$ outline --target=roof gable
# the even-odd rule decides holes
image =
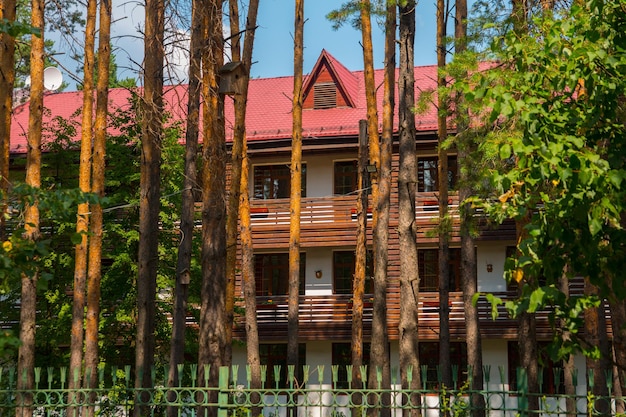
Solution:
[[[304,108],[315,109],[342,107],[356,107],[356,97],[358,93],[358,78],[324,49],[323,49],[310,74],[306,77],[303,87]]]

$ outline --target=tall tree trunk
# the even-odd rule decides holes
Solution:
[[[26,166],[26,184],[36,189],[41,187],[41,146],[44,87],[43,83],[44,51],[44,0],[31,0],[31,26],[40,30],[40,36],[31,35],[30,72],[31,80],[30,101],[29,105],[28,146]],[[23,274],[21,280],[20,339],[21,344],[18,349],[17,390],[30,390],[34,388],[35,337],[36,329],[36,296],[38,271],[31,276]],[[34,241],[39,240],[40,230],[39,210],[36,201],[32,204],[27,205],[24,219],[25,225],[25,238]],[[32,396],[28,394],[18,397],[16,412],[17,417],[32,416],[33,410],[30,406],[33,400]]]
[[[441,381],[444,387],[452,388],[452,373],[450,357],[449,294],[449,282],[450,274],[449,257],[448,196],[448,156],[444,143],[447,137],[447,122],[448,104],[443,94],[443,90],[447,85],[445,74],[447,46],[446,37],[447,9],[445,0],[437,0],[437,65],[438,69],[437,84],[439,89],[438,98],[438,179],[439,199],[438,258],[439,280],[439,363],[441,374]]]
[[[363,363],[363,301],[365,285],[367,260],[367,222],[368,192],[364,188],[366,184],[365,180],[367,173],[366,169],[368,157],[367,152],[367,120],[359,120],[359,129],[358,168],[358,190],[356,206],[357,216],[356,244],[355,253],[355,269],[352,288],[353,298],[351,334],[351,363],[353,367],[353,388],[362,389],[362,382],[361,367]],[[361,397],[357,395],[353,397],[354,404],[360,404]]]
[[[300,259],[300,220],[301,204],[302,168],[302,113],[303,93],[302,89],[303,81],[303,54],[304,0],[296,0],[295,4],[294,51],[294,81],[292,110],[293,114],[292,133],[290,212],[289,259],[289,276],[288,331],[287,364],[298,367],[299,311]]]
[[[368,131],[369,157],[369,164],[374,166],[377,170],[371,174],[372,226],[373,231],[374,287],[372,329],[368,383],[369,388],[378,388],[377,371],[383,371],[388,365],[389,359],[386,353],[388,341],[386,335],[386,283],[383,276],[376,272],[380,270],[376,264],[379,248],[378,236],[376,232],[379,218],[379,176],[381,167],[380,158],[380,149],[378,125],[378,115],[374,74],[371,17],[371,5],[369,0],[360,0],[360,17],[362,36],[365,92],[366,96]],[[370,416],[378,412],[374,406],[367,409]]]
[[[155,345],[154,336],[156,307],[155,302],[158,259],[158,230],[160,206],[160,175],[163,103],[164,15],[164,0],[146,0],[145,12],[144,97],[142,105],[142,123],[140,184],[140,206],[137,296],[137,327],[135,369],[135,387],[140,388],[152,387],[151,369],[153,365]],[[145,406],[140,405],[135,407],[135,416],[146,415],[147,410]]]
[[[231,155],[231,178],[227,217],[227,281],[226,304],[227,317],[226,330],[227,334],[226,345],[226,363],[232,363],[232,331],[234,315],[235,288],[238,229],[238,217],[240,197],[240,185],[242,173],[243,143],[245,139],[246,113],[246,106],[248,93],[249,75],[251,66],[258,8],[258,0],[253,0],[249,3],[243,51],[243,57],[240,57],[239,48],[239,16],[237,0],[229,0],[230,10],[230,25],[232,37],[231,49],[233,62],[241,59],[244,67],[244,79],[239,81],[241,90],[236,92],[234,97],[235,123]]]
[[[226,320],[225,300],[226,292],[226,187],[224,174],[226,166],[225,137],[225,128],[223,116],[224,98],[218,94],[219,81],[218,73],[223,64],[222,16],[221,1],[211,0],[208,5],[207,22],[208,33],[207,46],[203,56],[203,94],[205,98],[205,105],[203,113],[204,139],[203,164],[202,253],[201,258],[202,272],[201,301],[199,340],[199,381],[205,381],[204,366],[210,365],[208,378],[209,386],[217,386],[219,367],[225,363],[224,355],[226,336],[225,326]],[[211,408],[206,410],[209,416],[214,416],[218,410]],[[209,392],[209,401],[214,402],[216,396],[214,392]]]
[[[399,213],[398,229],[400,258],[400,304],[399,349],[401,380],[402,388],[416,391],[421,389],[418,322],[419,284],[418,260],[415,215],[415,209],[417,178],[417,167],[415,133],[415,115],[412,110],[415,104],[414,81],[415,0],[411,0],[404,5],[399,5],[399,50],[400,54],[398,91],[399,103],[399,164],[398,183]],[[420,415],[419,409],[420,399],[418,394],[406,399],[412,407],[403,411],[405,417]]]
[[[188,291],[191,278],[191,264],[193,245],[195,206],[195,192],[198,186],[197,179],[197,170],[201,79],[201,63],[205,28],[204,9],[202,2],[192,2],[192,11],[189,74],[186,135],[185,154],[185,177],[183,185],[180,230],[180,241],[178,250],[172,330],[172,336],[170,348],[170,359],[168,377],[168,387],[176,387],[179,381],[178,365],[184,363],[185,337]],[[168,407],[168,417],[175,417],[178,413],[178,407]]]
[[[586,358],[587,370],[592,372],[593,380],[588,380],[587,383],[588,388],[593,383],[592,393],[596,398],[593,403],[594,409],[594,415],[603,415],[607,416],[611,415],[611,407],[607,379],[608,372],[611,372],[611,357],[609,343],[607,333],[607,326],[603,300],[599,307],[586,309],[584,313],[584,332],[586,340],[590,347],[598,347],[600,354],[599,359]],[[585,280],[585,296],[598,296],[600,292],[590,281],[587,277]]]
[[[0,108],[2,112],[0,119],[0,213],[5,213],[7,205],[6,194],[9,189],[10,140],[11,122],[13,103],[13,89],[15,78],[15,38],[7,33],[0,33]],[[16,0],[4,0],[0,5],[0,19],[5,19],[9,22],[14,22],[16,17]],[[6,237],[5,230],[5,217],[3,214],[0,218],[0,240],[4,241]]]
[[[69,378],[68,385],[69,389],[76,389],[81,387],[82,366],[84,341],[84,326],[86,298],[87,264],[88,249],[89,203],[85,202],[78,205],[77,214],[76,232],[81,235],[81,242],[75,246],[75,261],[73,295],[72,324],[71,328]],[[97,13],[97,0],[88,0],[85,33],[83,93],[83,105],[81,131],[81,142],[79,176],[79,187],[81,191],[86,193],[91,191],[91,166],[93,123],[93,104],[95,48],[95,33]],[[69,415],[73,414],[75,409],[69,409]],[[69,403],[73,402],[71,396]]]
[[[98,60],[98,71],[96,113],[94,128],[95,132],[92,167],[92,192],[100,197],[104,197],[105,191],[105,164],[107,134],[106,130],[108,113],[108,87],[111,50],[110,43],[111,15],[112,11],[111,0],[100,0],[100,4]],[[103,214],[102,207],[100,203],[92,205],[91,230],[91,241],[89,247],[87,298],[86,341],[85,358],[85,373],[88,379],[84,385],[89,388],[96,388],[99,358],[98,340],[101,290],[101,269],[103,229]],[[87,416],[94,416],[94,408],[90,406],[87,410]]]
[[[244,292],[246,335],[247,362],[251,369],[251,376],[250,389],[261,389],[261,370],[259,346],[259,338],[256,314],[256,284],[254,272],[252,230],[251,232],[249,191],[249,159],[247,155],[247,145],[244,137],[242,153],[242,170],[240,194],[239,216],[241,220],[241,234],[242,260],[241,271]],[[253,417],[259,416],[261,412],[260,407],[252,407],[251,411]],[[251,399],[255,404],[261,399],[254,393]]]
[[[483,378],[482,344],[478,314],[478,310],[472,301],[477,290],[477,266],[475,242],[472,235],[474,212],[470,203],[466,201],[473,194],[471,173],[473,168],[471,157],[474,147],[473,139],[464,134],[469,127],[469,115],[463,95],[459,92],[456,98],[456,121],[458,141],[458,162],[461,167],[459,182],[460,238],[461,242],[461,278],[466,328],[466,348],[468,361],[471,371],[471,384],[470,388],[473,392],[470,399],[471,410],[476,417],[485,417],[485,398],[480,393],[484,388]],[[467,48],[467,0],[455,0],[455,54],[463,54]],[[463,73],[462,78],[467,78],[467,72]]]
[[[394,2],[388,2],[386,11],[385,28],[385,59],[383,89],[383,105],[382,130],[380,152],[380,172],[378,184],[378,197],[374,203],[377,208],[378,220],[374,223],[373,236],[375,242],[374,257],[374,272],[375,300],[377,296],[384,307],[379,319],[382,325],[380,337],[381,345],[370,349],[375,354],[380,354],[382,362],[382,388],[386,390],[391,389],[391,380],[390,357],[386,310],[387,306],[386,301],[388,274],[389,226],[391,182],[392,178],[391,169],[395,91],[395,57],[396,25],[397,14]],[[388,393],[382,396],[383,408],[380,416],[391,416],[391,398]]]

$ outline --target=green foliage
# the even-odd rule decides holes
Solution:
[[[6,33],[13,37],[20,37],[18,36],[33,34],[40,37],[41,33],[40,30],[29,25],[25,23],[17,21],[10,21],[5,18],[0,19],[0,33]]]
[[[622,222],[626,201],[626,169],[624,157],[626,135],[624,99],[626,92],[626,16],[620,4],[591,0],[582,5],[573,4],[569,10],[533,19],[525,34],[508,31],[493,41],[490,52],[497,60],[489,70],[476,74],[463,91],[468,101],[476,103],[475,114],[485,114],[484,127],[496,132],[481,144],[481,153],[496,156],[502,163],[491,168],[489,187],[492,191],[483,206],[491,218],[501,221],[510,217],[525,225],[525,237],[518,245],[519,256],[507,263],[507,277],[522,284],[522,295],[518,303],[506,303],[512,315],[522,310],[532,312],[549,307],[553,309],[553,317],[566,319],[566,327],[573,330],[578,325],[582,311],[598,302],[594,298],[569,299],[559,292],[557,284],[568,269],[567,277],[586,276],[601,290],[600,297],[625,298],[626,290],[621,275],[625,259],[626,234]],[[568,351],[561,346],[560,354]]]

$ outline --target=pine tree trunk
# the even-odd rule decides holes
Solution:
[[[172,321],[172,337],[170,347],[170,359],[168,377],[168,387],[177,387],[179,380],[178,365],[184,363],[185,339],[188,292],[191,277],[191,264],[193,244],[195,209],[195,197],[197,186],[197,170],[201,79],[201,64],[203,44],[204,24],[204,9],[199,2],[193,2],[192,7],[189,74],[187,113],[187,122],[185,138],[185,177],[183,185],[180,230],[180,239],[177,261],[176,280],[174,294],[174,307]],[[178,407],[168,407],[167,413],[169,417],[176,417],[178,413]],[[172,401],[176,399],[169,397]]]
[[[363,314],[365,285],[367,262],[367,227],[368,193],[365,189],[367,173],[366,169],[368,156],[367,151],[367,120],[359,120],[359,129],[358,168],[358,190],[356,206],[357,220],[355,257],[355,269],[352,288],[353,297],[351,335],[351,363],[353,367],[353,388],[361,390],[363,377],[360,368],[363,364]],[[361,404],[362,398],[357,393],[352,400],[354,404]]]
[[[11,122],[13,103],[13,89],[15,78],[15,38],[6,33],[0,33],[0,107],[2,116],[0,118],[0,191],[3,195],[0,198],[0,212],[4,213],[6,209],[6,193],[9,188],[10,141]],[[16,17],[16,0],[4,0],[0,5],[0,19],[5,19],[9,22],[14,22]],[[4,241],[6,239],[5,228],[5,216],[0,216],[0,240]]]
[[[232,333],[234,314],[236,268],[238,229],[238,219],[240,196],[240,185],[242,174],[243,142],[245,141],[245,130],[246,108],[249,80],[249,75],[251,66],[258,8],[258,0],[253,0],[249,3],[243,51],[243,57],[240,57],[239,44],[240,46],[238,1],[230,0],[230,25],[233,38],[231,44],[232,58],[234,62],[241,59],[244,67],[244,80],[239,80],[241,91],[237,91],[234,97],[235,121],[231,154],[231,178],[228,206],[227,227],[227,278],[226,305],[227,317],[226,330],[227,334],[226,345],[226,360],[229,365],[232,361]]]
[[[400,305],[399,346],[400,368],[402,388],[416,391],[422,388],[421,381],[419,355],[418,313],[419,293],[419,278],[415,216],[415,209],[417,178],[417,167],[415,133],[415,115],[412,111],[415,105],[414,81],[415,1],[409,1],[404,5],[399,6],[399,43],[400,55],[398,89],[399,105],[399,168],[398,179],[399,219],[398,226],[400,261]],[[403,417],[419,416],[420,399],[417,394],[404,400],[413,407],[403,410]]]
[[[368,383],[369,388],[377,387],[377,372],[383,372],[388,365],[386,326],[386,283],[380,269],[376,264],[379,258],[378,251],[380,250],[377,232],[377,226],[379,219],[379,176],[381,171],[379,133],[378,128],[378,116],[374,73],[371,19],[370,15],[371,5],[369,0],[360,0],[360,18],[362,34],[364,69],[364,80],[366,96],[368,131],[369,157],[369,165],[373,165],[377,169],[371,175],[372,226],[373,234],[373,249],[374,267],[373,282],[374,287],[372,329]],[[376,407],[369,407],[367,416],[372,416],[379,411]]]
[[[160,175],[163,103],[163,64],[164,50],[163,46],[164,28],[164,0],[147,0],[145,8],[144,99],[142,106],[142,124],[140,182],[140,205],[137,298],[137,326],[135,372],[135,387],[140,388],[148,388],[154,386],[151,377],[151,369],[153,365],[155,345],[154,336],[156,308],[155,302],[158,255],[158,230],[160,206]],[[148,414],[145,406],[138,405],[134,410],[136,417]],[[137,398],[140,402],[145,397],[139,394]]]
[[[110,0],[100,0],[100,6],[98,60],[98,70],[96,114],[94,129],[95,133],[93,155],[92,191],[101,198],[105,196],[105,178],[108,105],[108,89],[110,58],[111,54],[110,41],[111,17],[112,9]],[[97,380],[99,357],[98,337],[99,333],[99,317],[100,313],[102,264],[103,213],[101,204],[94,204],[92,208],[91,229],[92,240],[89,249],[87,296],[86,342],[85,355],[85,373],[88,379],[84,386],[93,389],[97,387]],[[88,407],[86,413],[89,417],[94,415],[94,407]],[[92,395],[92,403],[96,400]]]
[[[70,389],[81,388],[82,367],[84,339],[84,321],[85,317],[87,270],[89,215],[89,204],[85,202],[78,205],[77,214],[76,232],[81,235],[81,242],[75,246],[75,261],[73,295],[72,324],[71,328],[69,378],[68,385]],[[87,193],[91,191],[91,165],[93,125],[93,104],[95,48],[95,33],[97,13],[97,0],[88,0],[87,5],[87,11],[85,33],[85,53],[83,70],[83,102],[81,132],[81,142],[79,176],[79,187],[81,191]],[[69,415],[73,415],[76,410],[72,408],[67,411]],[[73,403],[73,396],[70,395],[69,403]]]
[[[225,364],[224,356],[226,341],[226,332],[225,328],[226,318],[225,302],[226,290],[226,187],[224,174],[226,166],[225,139],[225,128],[223,116],[224,99],[218,93],[219,82],[218,73],[223,64],[222,14],[221,7],[222,2],[211,0],[208,6],[208,39],[203,61],[203,94],[205,98],[205,105],[203,115],[204,127],[203,174],[202,247],[201,263],[202,269],[201,304],[199,337],[198,380],[205,381],[204,366],[210,365],[208,380],[209,386],[217,386],[219,367]],[[209,416],[215,416],[217,411],[213,406],[205,410]],[[209,401],[213,402],[217,398],[214,392],[208,392]]]
[[[44,57],[44,2],[40,0],[31,0],[31,26],[40,30],[40,36],[31,35],[30,73],[31,79],[30,101],[29,105],[28,148],[26,166],[26,184],[36,189],[41,187],[41,146],[44,87],[43,83]],[[29,390],[34,388],[35,345],[37,298],[37,289],[38,271],[31,276],[23,274],[21,281],[20,340],[21,344],[18,349],[17,384],[17,390]],[[24,218],[25,226],[25,238],[34,241],[38,240],[40,235],[40,222],[38,205],[27,205]],[[26,394],[17,396],[16,416],[21,417],[32,416],[33,410],[30,406],[33,400],[32,395]]]
[[[298,344],[299,326],[298,322],[299,310],[300,260],[300,223],[301,201],[302,173],[302,113],[303,93],[302,89],[303,79],[303,54],[304,0],[296,0],[295,4],[294,53],[294,84],[292,109],[293,113],[291,159],[290,221],[289,252],[289,275],[288,330],[287,364],[298,367]]]
[[[250,389],[261,389],[261,375],[259,345],[259,338],[256,314],[256,284],[254,272],[252,230],[251,232],[249,190],[249,160],[247,154],[247,146],[244,139],[242,153],[242,174],[241,178],[239,215],[241,223],[241,235],[242,259],[241,272],[244,290],[246,333],[247,362],[251,369],[251,376]],[[252,407],[251,412],[253,417],[259,416],[262,411],[260,407]],[[260,401],[258,394],[253,394],[251,398],[252,402],[256,403]]]
[[[442,89],[447,87],[445,73],[447,47],[446,42],[446,31],[447,13],[445,0],[437,0],[437,65],[438,69],[437,84],[440,90],[438,97],[438,166],[439,212],[438,252],[439,286],[439,363],[443,387],[452,388],[452,374],[450,358],[449,294],[449,281],[450,273],[449,260],[450,256],[449,247],[448,212],[448,170],[447,151],[443,145],[447,137],[447,121],[448,105],[443,96]]]

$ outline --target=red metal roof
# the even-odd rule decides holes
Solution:
[[[285,139],[291,138],[293,77],[283,77],[256,79],[250,80],[246,123],[247,140],[254,141]],[[363,71],[349,71],[326,51],[322,51],[320,58],[310,74],[316,74],[316,67],[326,61],[341,80],[338,87],[348,94],[353,102],[354,107],[347,107],[324,109],[307,109],[303,111],[303,138],[354,136],[358,134],[359,120],[367,117]],[[82,106],[82,92],[46,93],[44,100],[44,125],[54,122],[56,117],[77,122],[76,141],[80,140],[80,116],[78,111]],[[26,136],[28,124],[28,101],[14,108],[11,129],[11,154],[27,153]],[[187,85],[165,87],[166,112],[171,114],[173,120],[185,120],[187,103]],[[415,67],[415,90],[417,95],[422,91],[433,90],[436,86],[436,66]],[[130,91],[122,88],[116,88],[109,91],[109,107],[111,112],[129,108]],[[436,131],[436,111],[433,105],[426,113],[416,116],[417,131]],[[227,137],[229,141],[232,136],[234,118],[232,99],[227,97],[225,112]],[[383,88],[377,88],[377,97],[380,118],[382,116],[382,102]],[[382,85],[383,69],[375,70],[376,86]],[[396,131],[398,121],[396,113],[394,124]],[[115,133],[114,128],[110,128],[110,133]],[[396,109],[398,101],[396,96]],[[49,140],[44,136],[44,141]]]

